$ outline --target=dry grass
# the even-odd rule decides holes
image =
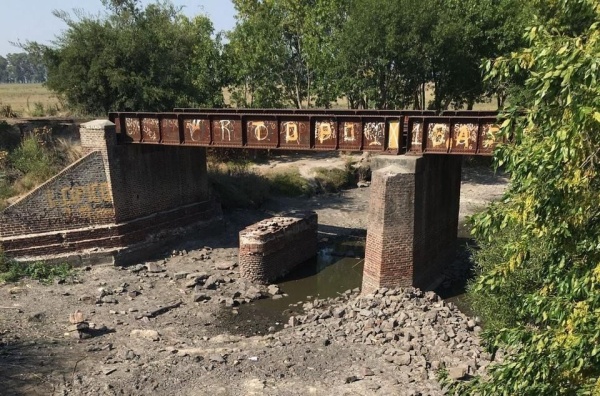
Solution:
[[[36,108],[36,103],[40,103],[45,108],[60,108],[60,104],[58,99],[54,94],[41,84],[0,84],[0,104],[11,106],[12,110],[16,112],[20,116],[34,116]]]

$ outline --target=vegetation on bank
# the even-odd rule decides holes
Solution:
[[[249,162],[231,162],[209,162],[208,170],[209,180],[223,207],[228,208],[260,207],[270,195],[291,196],[309,196],[326,193],[335,193],[352,186],[356,179],[359,168],[355,168],[351,162],[347,163],[344,169],[336,168],[315,168],[311,177],[304,177],[296,166],[279,171],[272,171],[262,174],[252,170]]]
[[[526,34],[529,45],[523,50],[485,64],[488,78],[507,84],[517,76],[525,81],[521,95],[506,112],[502,132],[514,136],[513,142],[498,149],[495,154],[495,165],[502,166],[511,174],[511,185],[502,201],[492,204],[482,213],[472,218],[473,233],[481,249],[474,255],[480,274],[470,286],[469,293],[475,308],[486,322],[485,341],[492,352],[502,349],[506,352],[505,361],[489,366],[489,378],[479,378],[454,386],[455,393],[461,395],[600,395],[600,203],[600,57],[600,6],[596,0],[575,0],[571,1],[537,1],[545,5]]]
[[[66,263],[58,264],[48,264],[43,262],[21,263],[6,257],[0,249],[0,284],[10,282],[8,283],[17,282],[25,278],[39,281],[42,283],[49,283],[55,280],[59,280],[63,281],[72,276],[74,271],[71,265]]]
[[[36,128],[29,135],[22,139],[11,131],[11,127],[5,123],[0,123],[0,210],[7,206],[9,198],[26,193],[50,178],[67,165],[78,159],[81,155],[79,148],[66,139],[52,139],[51,130],[47,128]]]

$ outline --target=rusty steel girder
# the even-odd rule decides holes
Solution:
[[[439,154],[490,155],[498,142],[497,112],[451,111],[437,115],[431,111],[385,110],[307,110],[285,109],[177,109],[170,113],[119,112],[109,114],[109,119],[115,123],[119,144],[152,144],[213,147],[333,151],[369,151],[395,155],[404,154]]]

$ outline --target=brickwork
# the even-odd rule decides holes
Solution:
[[[114,223],[114,210],[113,203],[103,166],[103,160],[100,152],[92,152],[67,168],[34,191],[0,213],[0,238],[35,233],[42,233],[57,229],[66,230],[75,229],[97,224]]]
[[[261,283],[270,283],[284,276],[299,264],[316,255],[317,251],[317,214],[312,211],[288,217],[277,217],[264,220],[248,227],[240,232],[239,263],[241,276],[251,281]]]
[[[84,157],[26,196],[0,213],[0,246],[8,255],[19,258],[42,257],[80,252],[87,249],[98,250],[114,249],[119,250],[147,241],[168,239],[177,230],[200,223],[213,224],[212,220],[221,216],[220,207],[209,198],[204,149],[157,146],[117,146],[114,124],[107,121],[94,121],[83,125],[80,131]]]
[[[368,293],[379,287],[414,286],[425,288],[433,283],[443,267],[454,253],[457,231],[460,190],[461,158],[449,156],[430,156],[426,157],[401,157],[384,159],[383,168],[373,172],[368,217],[368,225],[362,293]]]

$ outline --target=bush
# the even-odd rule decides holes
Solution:
[[[41,139],[36,136],[29,136],[24,139],[19,147],[12,152],[9,156],[9,160],[13,168],[21,173],[33,184],[38,184],[46,180],[55,174],[58,168],[57,159],[52,151],[47,148],[45,143]]]
[[[0,282],[16,282],[24,278],[29,278],[33,280],[38,280],[44,283],[49,283],[56,279],[64,280],[70,276],[71,276],[73,271],[71,266],[65,263],[57,265],[53,265],[42,262],[27,263],[27,264],[8,259],[0,251]]]
[[[271,191],[275,194],[287,196],[299,196],[304,195],[311,196],[315,191],[309,182],[309,181],[302,177],[302,176],[297,168],[291,168],[284,171],[271,173],[267,175],[268,180],[270,181]]]
[[[350,163],[347,163],[345,169],[333,168],[315,168],[315,180],[319,187],[319,191],[332,193],[334,192],[338,192],[342,189],[351,186],[355,180],[355,172]]]
[[[518,309],[522,303],[521,298],[527,294],[532,288],[536,288],[543,284],[543,264],[546,256],[542,250],[531,244],[531,258],[528,266],[520,268],[504,277],[501,287],[487,288],[479,288],[475,280],[471,281],[468,286],[468,300],[473,310],[481,317],[485,331],[484,337],[495,333],[503,328],[514,326],[520,321],[527,319],[517,315]],[[516,240],[522,235],[522,231],[514,227],[509,226],[497,233],[492,240],[478,240],[479,248],[472,248],[472,259],[475,264],[476,276],[480,276],[498,269],[499,265],[507,260],[507,245]]]
[[[248,167],[240,164],[231,163],[219,166],[215,165],[209,166],[208,175],[211,184],[221,203],[224,208],[246,208],[251,207],[255,208],[260,206],[268,196],[269,192],[269,185],[268,180],[254,172],[249,171]]]

